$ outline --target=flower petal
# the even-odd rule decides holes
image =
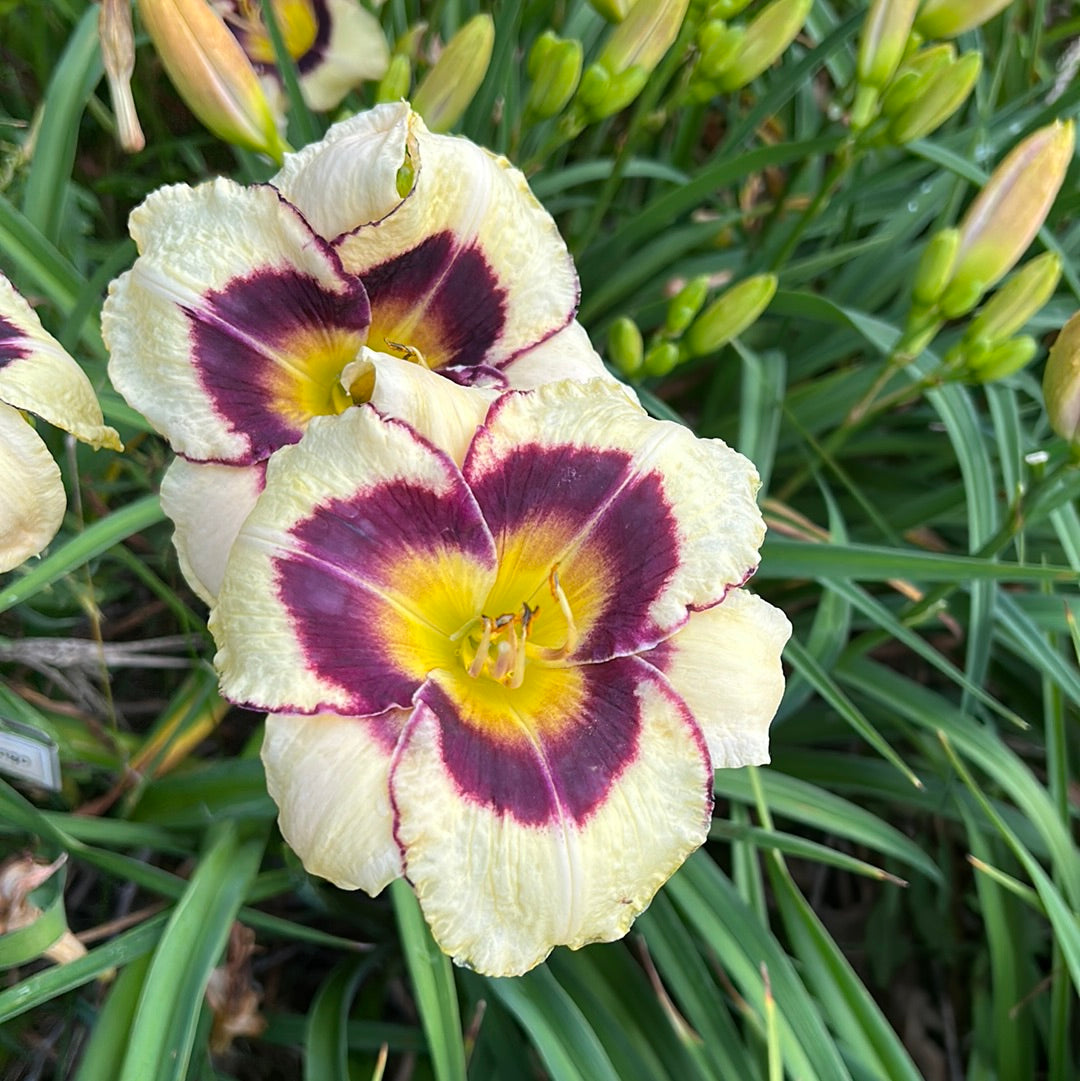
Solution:
[[[769,762],[768,729],[785,690],[780,654],[791,633],[791,624],[781,611],[746,590],[732,590],[720,605],[692,614],[685,626],[655,649],[641,656],[657,666],[686,702],[705,736],[714,768],[732,768]]]
[[[280,450],[268,463],[266,487],[234,543],[210,625],[219,646],[217,660],[225,696],[266,709],[308,713],[323,710],[367,716],[407,705],[430,669],[457,655],[452,635],[474,617],[495,573],[492,540],[454,463],[403,423],[383,418],[369,405],[332,418],[315,418],[300,445]]]
[[[503,372],[512,388],[523,390],[532,389],[542,384],[567,379],[582,381],[599,378],[607,380],[624,391],[628,397],[632,395],[632,390],[609,373],[600,357],[593,348],[586,331],[575,319],[562,329],[538,344],[519,354],[502,367]]]
[[[131,231],[142,252],[132,269],[112,284],[103,313],[103,330],[111,355],[109,370],[116,387],[181,453],[192,459],[249,464],[298,439],[311,416],[338,412],[347,405],[338,377],[365,341],[370,311],[361,282],[343,271],[336,256],[292,208],[269,186],[246,188],[220,178],[195,188],[175,186],[157,190],[131,215]]]
[[[516,744],[483,737],[436,695],[418,705],[392,766],[391,793],[397,819],[395,834],[405,854],[406,869],[437,942],[459,962],[490,975],[517,975],[540,963],[556,944],[577,947],[622,936],[667,878],[705,838],[710,819],[711,768],[701,735],[678,697],[639,660],[628,658],[590,667],[583,676],[587,690],[571,704],[581,711],[558,716],[557,735],[532,742],[523,736]]]
[[[378,20],[355,0],[307,0],[314,10],[319,28],[315,43],[298,61],[302,94],[309,108],[321,113],[336,108],[349,91],[362,82],[381,78],[385,74],[389,61],[389,48]]]
[[[35,312],[4,276],[0,274],[0,401],[16,408],[37,414],[49,423],[73,434],[76,438],[97,448],[104,446],[117,450],[123,449],[117,431],[104,424],[101,409],[90,381],[76,362],[51,335],[44,330]]]
[[[402,874],[401,854],[393,835],[388,781],[391,756],[409,713],[394,710],[374,718],[341,717],[331,713],[309,716],[268,714],[262,750],[268,789],[279,809],[279,828],[308,871],[346,889],[362,889],[373,896]]]
[[[213,463],[195,463],[177,457],[162,478],[160,493],[162,509],[175,525],[173,542],[178,554],[181,572],[195,593],[208,605],[213,605],[221,584],[228,555],[245,519],[253,507],[265,483],[265,463],[249,466],[232,466]]]
[[[0,403],[0,491],[0,573],[11,570],[38,553],[49,543],[61,525],[67,502],[60,471],[41,439],[17,409]]]
[[[315,231],[330,241],[361,226],[380,221],[402,204],[403,198],[397,191],[397,177],[408,156],[414,153],[414,143],[410,134],[412,112],[406,102],[381,105],[332,126],[322,140],[286,157],[282,168],[270,181],[288,201],[298,208]]]
[[[500,554],[500,578],[488,607],[491,611],[516,611],[524,600],[543,599],[554,567],[578,631],[573,661],[596,661],[652,647],[685,622],[688,610],[712,606],[754,571],[765,528],[754,499],[759,482],[751,463],[718,440],[701,440],[677,424],[652,420],[609,384],[596,381],[585,384],[568,382],[546,385],[527,394],[509,393],[495,402],[465,461],[464,472],[492,532]],[[547,628],[562,627],[544,616]]]

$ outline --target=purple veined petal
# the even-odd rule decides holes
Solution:
[[[401,421],[383,418],[369,405],[332,418],[315,418],[301,443],[276,453],[268,465],[266,487],[234,542],[210,625],[219,646],[217,661],[226,697],[266,709],[305,713],[324,710],[365,716],[408,705],[429,670],[450,663],[458,649],[453,635],[476,614],[494,576],[494,547],[474,502],[453,462]]]
[[[391,766],[391,793],[397,818],[395,834],[405,856],[405,866],[438,944],[458,962],[494,977],[521,974],[541,962],[555,945],[580,946],[621,937],[662,884],[706,837],[711,811],[711,769],[704,743],[686,708],[663,680],[633,657],[589,667],[588,692],[574,703],[593,712],[544,718],[535,734],[514,746],[477,730],[475,740],[462,741],[462,720],[441,704],[439,714],[422,699]]]
[[[351,404],[340,385],[340,374],[366,341],[370,310],[361,281],[343,271],[336,256],[272,187],[243,188],[224,179],[191,188],[176,186],[157,191],[132,214],[131,229],[141,253],[132,269],[113,283],[103,313],[103,332],[110,350],[109,372],[117,389],[163,433],[177,451],[192,460],[249,465],[299,438],[312,416],[337,413]]]

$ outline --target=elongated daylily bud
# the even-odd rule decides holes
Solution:
[[[689,0],[637,0],[625,18],[613,32],[598,59],[598,63],[614,77],[634,68],[642,69],[647,75],[654,69],[674,42],[683,23]]]
[[[1062,329],[1050,351],[1043,379],[1043,391],[1048,415],[1051,425],[1055,431],[1074,446],[1080,445],[1080,311],[1071,317]]]
[[[608,331],[608,354],[611,361],[622,374],[631,378],[640,373],[644,357],[643,339],[640,330],[635,322],[627,316],[621,316],[614,321]]]
[[[951,278],[959,245],[960,234],[958,229],[944,229],[935,234],[927,244],[917,266],[912,287],[912,297],[916,304],[929,308],[936,304]]]
[[[402,53],[395,53],[391,58],[387,70],[376,89],[376,102],[381,103],[398,101],[407,97],[411,83],[411,64],[408,56]]]
[[[917,97],[892,120],[888,130],[890,141],[899,145],[918,139],[934,131],[959,109],[970,94],[981,70],[982,58],[980,53],[970,52],[936,73]]]
[[[971,375],[980,383],[988,383],[998,381],[1023,369],[1034,357],[1038,350],[1038,343],[1030,335],[1004,341],[969,360],[968,367]]]
[[[746,279],[727,290],[706,309],[691,326],[684,341],[685,348],[689,356],[703,355],[716,351],[755,322],[771,301],[777,288],[777,277],[771,274],[761,274]]]
[[[653,345],[648,351],[644,359],[644,370],[647,375],[656,378],[662,377],[670,373],[678,364],[681,358],[680,351],[677,345],[672,342],[660,342]]]
[[[1013,0],[924,0],[915,22],[915,29],[925,38],[950,38],[981,25],[1004,9]]]
[[[706,23],[701,29],[698,35],[698,42],[700,53],[697,72],[706,79],[716,79],[734,60],[736,54],[741,46],[746,33],[745,27],[733,27],[718,19]]]
[[[1010,337],[1025,326],[1032,316],[1043,307],[1053,294],[1061,275],[1061,259],[1054,253],[1047,252],[1030,261],[992,296],[969,326],[965,334],[965,341],[994,344]]]
[[[560,39],[548,30],[538,39],[530,53],[528,70],[533,82],[526,101],[526,111],[537,118],[548,118],[556,115],[564,109],[576,91],[581,76],[583,61],[583,47],[579,41],[571,39]]]
[[[131,90],[130,82],[134,68],[134,41],[130,0],[102,0],[99,16],[99,31],[103,61],[108,81],[120,145],[129,154],[143,149],[145,143]]]
[[[802,28],[813,4],[813,0],[774,0],[749,23],[739,51],[731,64],[718,77],[719,90],[732,91],[744,86],[766,70],[788,47]]]
[[[678,291],[669,303],[665,318],[664,329],[665,333],[674,337],[682,334],[698,315],[707,297],[709,280],[705,274],[692,279]]]
[[[447,132],[460,118],[473,99],[487,72],[494,43],[494,22],[490,14],[478,14],[471,19],[454,34],[435,63],[420,84],[413,98],[413,107],[423,118],[429,129],[434,132]]]
[[[1027,248],[1044,221],[1063,181],[1074,147],[1074,124],[1060,121],[1038,130],[1015,147],[992,174],[982,191],[969,208],[960,226],[961,238],[952,280],[942,299],[943,311],[956,310],[956,302],[977,287],[979,295],[1007,273]]]
[[[857,75],[861,83],[881,90],[896,73],[908,44],[915,15],[919,0],[874,0],[864,22],[857,59]]]
[[[631,0],[589,0],[590,5],[606,20],[613,23],[620,23],[626,16],[629,10]]]
[[[174,86],[200,121],[225,141],[264,153],[280,163],[287,148],[277,128],[273,111],[249,59],[217,13],[203,0],[137,0],[140,16]]]
[[[935,75],[955,62],[957,50],[950,44],[942,44],[920,50],[904,61],[885,92],[881,102],[881,112],[887,116],[897,116],[908,106],[918,99]]]

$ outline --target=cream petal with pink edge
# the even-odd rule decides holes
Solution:
[[[361,889],[374,896],[402,873],[401,853],[393,836],[393,818],[389,796],[389,768],[397,737],[409,715],[402,710],[372,718],[357,718],[324,713],[312,716],[268,714],[261,754],[266,773],[268,791],[279,810],[279,825],[282,835],[309,872],[348,890]]]
[[[601,379],[607,380],[631,397],[631,390],[608,372],[581,324],[575,320],[542,342],[519,354],[502,367],[502,371],[512,388],[524,390],[532,389],[542,384],[567,379],[582,381]]]
[[[464,472],[500,550],[500,574],[520,592],[526,578],[539,599],[549,592],[548,578],[555,567],[579,633],[572,660],[594,661],[651,648],[684,623],[689,609],[712,606],[755,569],[765,528],[754,498],[760,482],[751,463],[719,440],[697,438],[683,426],[652,419],[606,382],[548,384],[528,393],[507,393],[492,407],[466,458]]]
[[[17,409],[0,403],[0,573],[11,570],[43,550],[55,535],[62,522],[67,503],[60,471],[42,440]]]
[[[297,439],[312,416],[338,412],[347,404],[339,386],[340,374],[366,340],[370,308],[361,282],[343,271],[336,255],[270,186],[245,188],[223,178],[192,188],[177,185],[158,190],[131,214],[130,228],[141,252],[132,269],[113,282],[103,312],[102,330],[110,350],[109,373],[118,390],[187,458],[249,465]]]
[[[413,145],[410,161],[414,174],[412,193],[391,212],[371,226],[360,222],[334,242],[346,268],[362,276],[372,302],[371,347],[384,350],[384,343],[401,343],[423,354],[429,367],[484,364],[500,368],[521,352],[536,345],[570,323],[578,302],[578,282],[573,263],[553,219],[533,196],[523,175],[512,164],[463,138],[429,133],[417,114],[408,115]]]
[[[689,707],[705,737],[714,768],[732,768],[769,762],[768,730],[785,690],[780,656],[792,630],[785,614],[745,589],[732,590],[721,604],[692,614],[684,627],[652,652],[643,654],[641,658],[657,665]]]
[[[220,587],[229,553],[243,523],[263,488],[265,465],[233,466],[211,463],[196,463],[177,457],[169,467],[162,479],[160,491],[162,509],[174,524],[173,544],[177,551],[182,575],[194,591],[208,606],[214,603]]]
[[[381,221],[404,200],[397,190],[397,175],[408,157],[415,156],[415,144],[411,134],[411,110],[405,102],[381,105],[332,126],[322,140],[286,157],[282,169],[269,181],[302,213],[314,230],[329,241],[366,224]]]
[[[224,695],[232,700],[272,711],[311,713],[323,710],[368,716],[408,704],[427,672],[456,654],[454,635],[478,612],[495,573],[492,540],[454,463],[402,422],[384,418],[368,405],[334,417],[315,418],[301,443],[277,452],[267,464],[266,486],[235,541],[209,625],[219,649],[216,659]]]
[[[348,93],[362,82],[381,78],[385,74],[389,60],[389,48],[378,20],[355,0],[325,0],[325,16],[329,21],[329,34],[325,43],[317,43],[306,56],[300,58],[300,86],[306,105],[315,111],[324,112],[335,108]]]
[[[557,944],[573,947],[620,938],[666,880],[706,838],[711,812],[711,770],[703,739],[686,710],[662,680],[647,676],[647,666],[630,659],[613,663],[640,669],[634,685],[637,729],[635,751],[592,810],[580,818],[558,809],[547,821],[523,823],[512,811],[475,798],[448,769],[448,731],[432,711],[420,704],[398,750],[391,772],[391,792],[397,818],[395,834],[405,856],[406,876],[413,885],[437,943],[459,963],[491,976],[516,976],[538,965]],[[483,769],[497,774],[501,761],[494,755]],[[589,762],[590,751],[583,733],[581,762]],[[602,731],[587,736],[603,743]]]
[[[497,392],[489,389],[461,386],[415,363],[365,348],[356,361],[344,370],[341,384],[359,394],[358,401],[368,397],[371,405],[384,415],[405,421],[421,435],[447,454],[459,467]],[[373,379],[373,387],[365,391]]]
[[[96,448],[104,446],[118,450],[123,449],[117,432],[105,424],[100,407],[90,381],[76,362],[50,334],[43,329],[36,313],[4,276],[0,274],[0,401],[21,410],[31,412]]]

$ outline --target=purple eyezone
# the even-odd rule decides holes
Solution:
[[[0,315],[0,368],[13,361],[26,357],[31,351],[25,333],[10,321]]]

